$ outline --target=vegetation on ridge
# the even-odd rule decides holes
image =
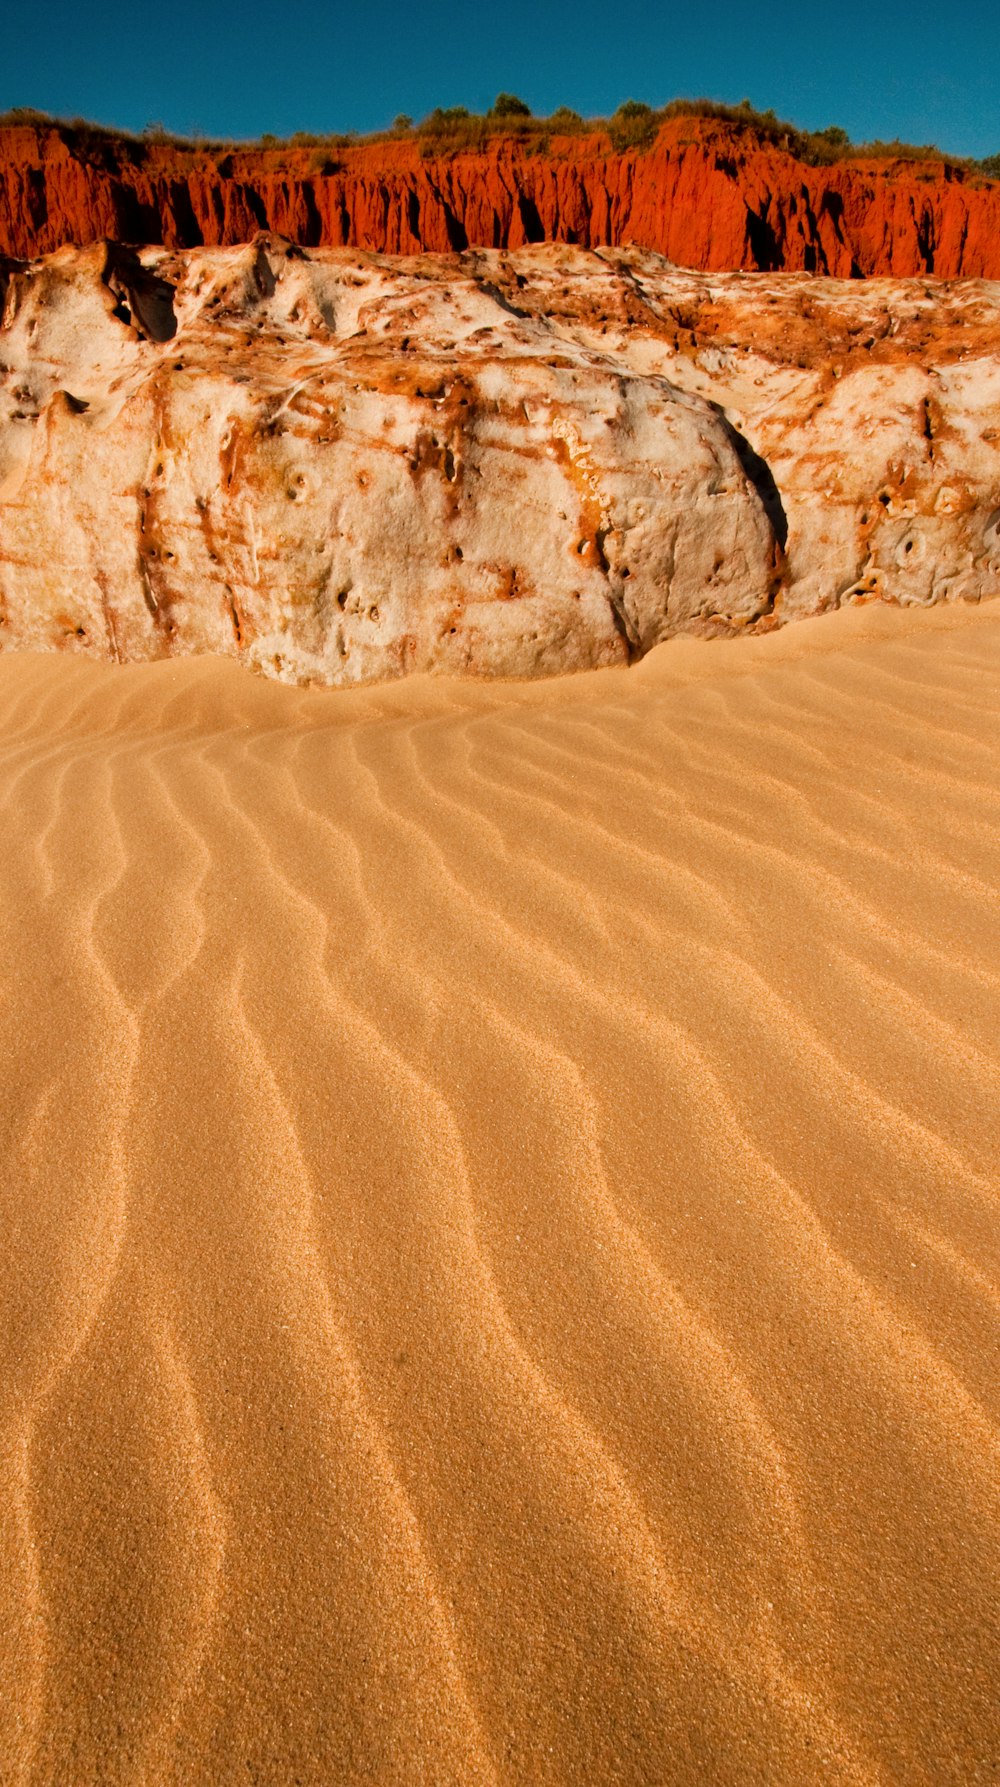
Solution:
[[[806,131],[778,117],[773,110],[759,111],[745,99],[735,106],[707,99],[676,99],[659,108],[629,98],[610,117],[586,119],[565,105],[546,117],[536,117],[520,97],[502,91],[486,114],[473,114],[465,106],[437,107],[418,123],[402,113],[389,129],[363,136],[356,132],[320,134],[299,131],[284,141],[268,133],[250,143],[181,136],[158,124],[148,124],[141,135],[102,127],[83,119],[59,120],[32,108],[15,108],[0,115],[0,126],[52,127],[67,145],[93,163],[110,165],[115,158],[140,162],[156,147],[171,147],[180,152],[224,155],[257,148],[273,153],[285,149],[312,149],[315,172],[336,173],[341,165],[330,153],[360,143],[417,141],[422,154],[432,155],[484,148],[496,137],[518,137],[529,152],[546,153],[556,138],[605,133],[616,151],[649,149],[665,121],[683,117],[716,119],[732,125],[812,166],[824,166],[848,159],[933,160],[966,172],[1000,179],[1000,153],[978,160],[950,155],[933,144],[913,145],[895,140],[854,143],[843,128],[832,125],[820,131]]]

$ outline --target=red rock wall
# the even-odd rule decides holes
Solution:
[[[240,150],[220,157],[153,144],[138,150],[110,139],[72,147],[54,126],[0,128],[0,252],[24,258],[103,238],[180,247],[238,244],[265,227],[308,246],[351,246],[393,253],[507,246],[550,238],[592,246],[636,243],[658,251],[681,265],[704,269],[804,270],[835,275],[921,275],[1000,277],[1000,186],[940,163],[850,161],[815,169],[729,125],[686,117],[666,124],[652,150],[615,154],[603,136],[555,139],[545,154],[516,139],[495,141],[488,149],[424,158],[415,142],[386,142],[343,149],[329,172],[317,171],[314,151],[288,148]]]

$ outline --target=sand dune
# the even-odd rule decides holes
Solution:
[[[541,685],[413,683],[333,696],[271,686],[220,660],[112,669],[55,656],[0,658],[4,1324],[0,1395],[0,1780],[12,1783],[938,1783],[994,1780],[1000,1766],[997,1091],[1000,1050],[1000,611],[853,611],[733,646],[671,642],[637,666]]]

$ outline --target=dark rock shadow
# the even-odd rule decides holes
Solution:
[[[108,242],[102,279],[116,300],[115,315],[149,339],[161,343],[173,339],[177,331],[177,322],[174,308],[174,287],[144,267],[135,251],[119,243]]]
[[[747,479],[756,490],[782,552],[787,548],[788,523],[781,497],[769,464],[759,455],[746,438],[730,421],[721,405],[710,401],[710,406],[719,418]]]

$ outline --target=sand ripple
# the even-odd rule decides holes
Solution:
[[[1000,1234],[996,1162],[1000,1033],[1000,617],[988,611],[850,615],[725,649],[672,644],[638,668],[534,687],[413,684],[334,698],[267,686],[213,660],[108,670],[68,660],[0,658],[0,1009],[5,1059],[0,1497],[0,1780],[22,1787],[90,1783],[963,1782],[997,1779],[1000,1582]]]

